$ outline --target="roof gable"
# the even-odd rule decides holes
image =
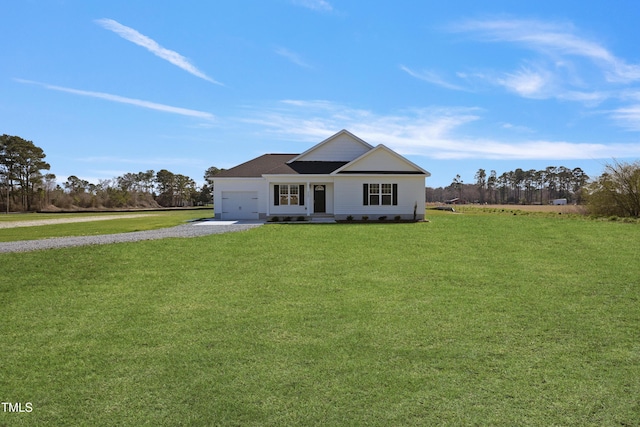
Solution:
[[[423,174],[428,177],[430,173],[415,164],[384,145],[381,144],[333,172],[333,174],[366,173],[379,173],[418,174]]]
[[[302,154],[265,154],[222,172],[210,178],[211,181],[220,178],[258,178],[268,175],[287,175],[306,174],[325,175],[348,174],[414,174],[427,176],[431,174],[410,161],[382,144],[373,147],[344,129]],[[328,160],[332,158],[342,158],[342,160]],[[351,159],[343,160],[350,156]]]
[[[343,129],[337,133],[321,142],[288,162],[311,161],[336,162],[350,162],[373,148],[372,146],[348,131]]]

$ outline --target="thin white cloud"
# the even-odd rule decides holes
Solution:
[[[609,98],[610,98],[616,94],[614,92],[606,91],[597,91],[591,92],[575,91],[569,90],[562,93],[558,94],[558,98],[563,100],[583,102],[584,103],[591,106],[595,106],[599,104]]]
[[[102,99],[114,102],[121,103],[154,110],[169,113],[209,120],[214,120],[215,118],[211,113],[195,110],[161,104],[148,101],[124,97],[107,93],[81,90],[21,79],[13,79],[16,81],[22,83],[39,85],[47,89],[52,90],[90,97]]]
[[[635,131],[640,131],[640,104],[633,105],[620,108],[614,110],[609,113],[610,117],[615,121],[622,127],[628,130]]]
[[[469,20],[450,27],[452,31],[473,33],[478,34],[481,40],[496,42],[509,42],[518,44],[547,56],[551,55],[574,56],[585,58],[597,64],[601,67],[608,81],[613,82],[626,83],[640,80],[640,64],[628,64],[622,59],[617,57],[600,43],[579,36],[574,26],[569,24],[536,21],[534,20],[503,19],[501,20]]]
[[[640,89],[631,88],[627,90],[626,90],[621,93],[621,98],[627,100],[640,101]]]
[[[497,83],[503,86],[508,90],[516,93],[524,97],[531,98],[546,98],[550,96],[550,87],[552,78],[550,73],[539,70],[533,70],[527,67],[523,67],[514,73],[507,73],[504,77],[497,79]]]
[[[293,4],[307,8],[315,11],[328,12],[333,11],[333,7],[328,1],[324,0],[292,0]]]
[[[444,80],[443,78],[433,71],[428,70],[424,70],[419,72],[411,69],[403,65],[400,65],[400,69],[404,71],[411,76],[418,79],[449,89],[461,91],[466,89],[462,87]]]
[[[175,51],[164,48],[152,39],[140,33],[134,29],[123,25],[114,20],[105,18],[94,21],[100,26],[115,33],[126,40],[143,47],[155,55],[165,60],[195,76],[215,84],[222,85],[222,83],[218,82],[201,71],[186,58]]]
[[[158,170],[164,168],[185,168],[189,170],[206,168],[202,158],[158,157],[131,158],[111,156],[95,156],[93,157],[83,157],[70,159],[75,164],[79,162],[83,163],[89,166],[83,174],[79,176],[82,179],[94,184],[112,180],[119,176],[134,171]],[[61,175],[57,174],[57,182],[61,184],[66,181],[69,175]],[[108,165],[112,167],[111,169],[103,169],[104,165]]]
[[[283,47],[276,47],[274,51],[277,54],[285,58],[291,62],[301,67],[306,68],[312,68],[308,63],[301,58],[298,54],[287,49]]]
[[[518,125],[511,123],[505,122],[500,124],[500,128],[507,130],[520,133],[534,133],[534,131],[530,128],[526,126]]]
[[[512,19],[496,19],[494,20],[468,20],[449,27],[450,31],[471,34],[476,40],[495,43],[510,43],[540,54],[535,59],[523,58],[521,66],[514,71],[460,71],[455,74],[464,84],[448,81],[431,70],[419,72],[402,65],[402,70],[414,77],[438,85],[452,89],[468,88],[479,82],[502,87],[511,92],[523,97],[535,99],[554,99],[581,102],[589,106],[594,106],[611,97],[616,97],[616,92],[607,88],[613,84],[628,84],[640,80],[640,65],[631,65],[616,56],[599,43],[579,36],[575,27],[571,24]]]
[[[368,110],[356,109],[327,101],[287,100],[272,108],[251,112],[239,121],[260,127],[261,134],[270,133],[280,140],[291,140],[305,143],[321,140],[335,133],[337,129],[346,128],[370,143],[375,144],[382,143],[404,155],[416,155],[439,159],[502,159],[555,160],[588,159],[617,157],[622,158],[640,156],[640,144],[591,143],[545,140],[524,140],[516,142],[494,138],[469,136],[467,126],[482,119],[482,110],[475,108],[430,108],[403,111],[390,115],[380,115]],[[640,105],[636,111],[619,111],[621,118],[625,115],[630,119],[634,117],[640,118]]]
[[[616,55],[602,43],[591,37],[583,37],[575,26],[569,23],[548,22],[516,19],[487,19],[483,20],[468,20],[449,27],[451,31],[469,34],[479,41],[495,43],[508,43],[536,53],[538,57],[523,59],[520,67],[514,71],[476,74],[461,74],[461,79],[470,76],[480,81],[499,86],[522,97],[533,99],[556,99],[562,101],[580,102],[587,107],[593,108],[606,101],[631,102],[631,105],[622,105],[597,112],[610,118],[617,125],[629,131],[640,131],[640,113],[637,101],[639,100],[637,86],[640,81],[640,63],[631,63]]]
[[[139,164],[144,163],[148,168],[153,167],[185,166],[190,166],[199,165],[203,160],[199,158],[162,157],[158,157],[144,158],[144,160],[121,157],[109,156],[92,156],[73,159],[76,161],[85,163],[108,164],[113,165],[118,164],[122,164],[126,165],[131,164]]]

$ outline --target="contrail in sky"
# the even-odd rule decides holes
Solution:
[[[195,76],[215,84],[222,85],[223,84],[211,78],[201,71],[186,58],[177,52],[164,48],[152,39],[140,33],[134,29],[123,25],[114,20],[105,18],[94,21],[100,26],[115,33],[125,39],[129,41],[145,48],[155,55],[173,64]]]
[[[120,103],[128,104],[159,111],[210,120],[214,120],[215,116],[211,113],[195,110],[161,104],[143,100],[136,99],[100,92],[88,91],[64,87],[22,79],[13,79],[16,81],[22,83],[39,85],[47,89],[59,91],[78,95],[92,97]]]

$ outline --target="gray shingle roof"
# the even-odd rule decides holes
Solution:
[[[265,174],[329,174],[349,162],[300,161],[286,163],[297,156],[299,154],[266,154],[219,173],[213,178],[241,178],[260,177]]]
[[[234,167],[223,171],[216,175],[214,178],[239,177],[260,177],[264,174],[281,167],[287,164],[285,163],[298,155],[296,154],[265,154]]]

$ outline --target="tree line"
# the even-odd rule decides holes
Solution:
[[[171,207],[180,207],[209,204],[212,200],[212,187],[207,182],[202,187],[198,187],[192,178],[163,169],[158,171],[150,170],[133,173],[127,173],[112,179],[101,180],[95,185],[72,174],[61,186],[57,181],[55,175],[47,172],[52,167],[44,160],[46,156],[43,150],[32,142],[19,137],[3,134],[0,138],[0,208],[3,212],[43,210],[54,208],[63,209],[138,208]],[[204,172],[205,181],[222,170],[211,166]]]
[[[546,204],[555,199],[565,198],[568,203],[583,203],[583,190],[589,182],[589,177],[580,167],[572,169],[562,166],[550,166],[542,170],[524,170],[520,168],[498,175],[494,169],[487,173],[485,169],[479,169],[474,176],[474,182],[465,184],[460,175],[456,175],[449,186],[445,187],[427,189],[427,202],[442,202],[454,199],[464,202],[496,204]]]
[[[213,188],[207,182],[201,187],[197,187],[194,180],[187,176],[173,173],[166,169],[158,171],[148,170],[135,173],[126,173],[113,179],[101,180],[96,184],[72,175],[61,185],[57,182],[55,174],[47,173],[51,167],[45,160],[45,152],[33,143],[20,137],[3,134],[0,138],[0,208],[1,212],[44,210],[54,208],[64,209],[141,208],[191,206],[211,203]],[[602,175],[592,180],[579,168],[570,169],[563,166],[550,166],[542,170],[528,170],[518,169],[497,175],[496,170],[479,169],[474,176],[474,182],[465,184],[460,175],[456,175],[448,187],[426,188],[426,201],[431,202],[443,202],[454,199],[466,202],[491,203],[546,204],[557,198],[564,198],[569,203],[587,203],[590,213],[601,216],[640,217],[640,161],[628,163],[615,161],[606,165]],[[223,170],[213,166],[204,171],[205,181]]]

